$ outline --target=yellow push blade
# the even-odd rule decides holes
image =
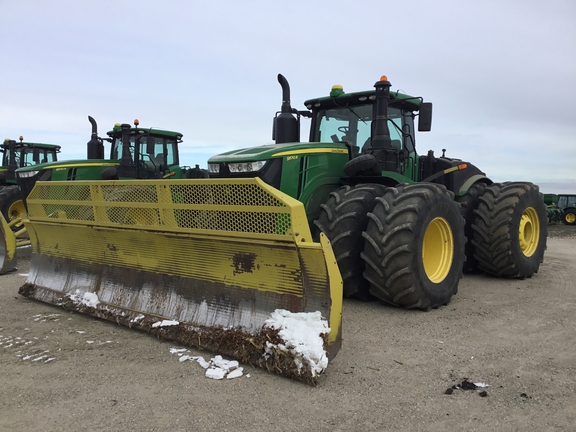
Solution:
[[[1,236],[0,241],[0,275],[16,269],[17,261],[16,248],[17,250],[17,240],[15,235],[10,226],[2,214],[0,212],[0,232]]]
[[[342,281],[328,240],[323,236],[319,244],[312,241],[302,204],[257,179],[227,180],[203,180],[87,182],[38,182],[28,198],[29,220],[25,222],[32,245],[31,267],[26,284],[19,290],[22,295],[151,332],[163,338],[226,355],[299,380],[315,383],[341,344]],[[314,332],[320,342],[320,351],[304,356],[302,346]],[[288,330],[291,325],[297,325],[299,330]]]

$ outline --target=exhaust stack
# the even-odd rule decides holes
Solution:
[[[291,107],[290,100],[290,88],[287,80],[282,74],[278,74],[278,80],[282,88],[282,102],[281,111],[276,116],[274,120],[273,137],[276,143],[276,144],[300,141],[300,135],[299,120],[292,114],[296,111]]]
[[[92,126],[91,140],[87,144],[87,159],[104,159],[104,147],[101,139],[99,139],[97,131],[97,124],[95,120],[90,116],[87,117]]]

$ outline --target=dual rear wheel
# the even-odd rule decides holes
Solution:
[[[448,303],[457,290],[464,269],[484,272],[501,277],[524,279],[537,272],[546,248],[547,227],[546,207],[537,186],[523,181],[489,185],[476,184],[462,197],[455,200],[453,194],[442,185],[427,183],[387,187],[377,184],[346,186],[331,194],[329,200],[322,206],[319,218],[314,222],[317,229],[325,233],[332,245],[344,281],[344,296],[366,300],[374,297],[391,305],[428,310]]]
[[[442,186],[433,184],[402,185],[388,188],[374,184],[363,184],[355,187],[346,186],[333,193],[327,203],[322,206],[321,214],[315,224],[330,239],[344,282],[344,295],[365,300],[373,296],[387,303],[407,308],[417,308],[425,310],[448,303],[457,290],[464,260],[464,247],[463,222],[458,204],[454,201],[452,194]]]

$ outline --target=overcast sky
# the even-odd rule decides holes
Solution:
[[[271,143],[272,118],[281,105],[281,90],[276,77],[281,72],[290,82],[292,105],[301,110],[305,99],[327,95],[332,85],[341,84],[347,92],[371,89],[382,74],[387,75],[394,88],[434,103],[432,131],[419,134],[416,141],[420,155],[431,150],[474,163],[495,181],[518,180],[537,182],[543,192],[576,192],[576,0],[522,0],[442,1],[438,0],[226,1],[150,1],[0,0],[2,31],[0,35],[0,135],[14,139],[23,134],[26,141],[56,143],[64,147],[59,159],[85,158],[90,133],[89,114],[97,120],[101,137],[116,123],[130,123],[137,117],[142,127],[156,127],[183,132],[181,164],[206,166],[208,157],[227,150]]]

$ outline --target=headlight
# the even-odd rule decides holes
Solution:
[[[254,172],[261,170],[265,165],[267,161],[253,161],[255,162],[233,163],[228,164],[229,169],[231,173]]]
[[[20,178],[27,178],[32,177],[38,174],[40,172],[38,171],[26,171],[24,172],[19,172],[17,173]]]
[[[209,173],[214,173],[218,174],[220,170],[220,164],[210,164],[209,162],[208,167]]]

